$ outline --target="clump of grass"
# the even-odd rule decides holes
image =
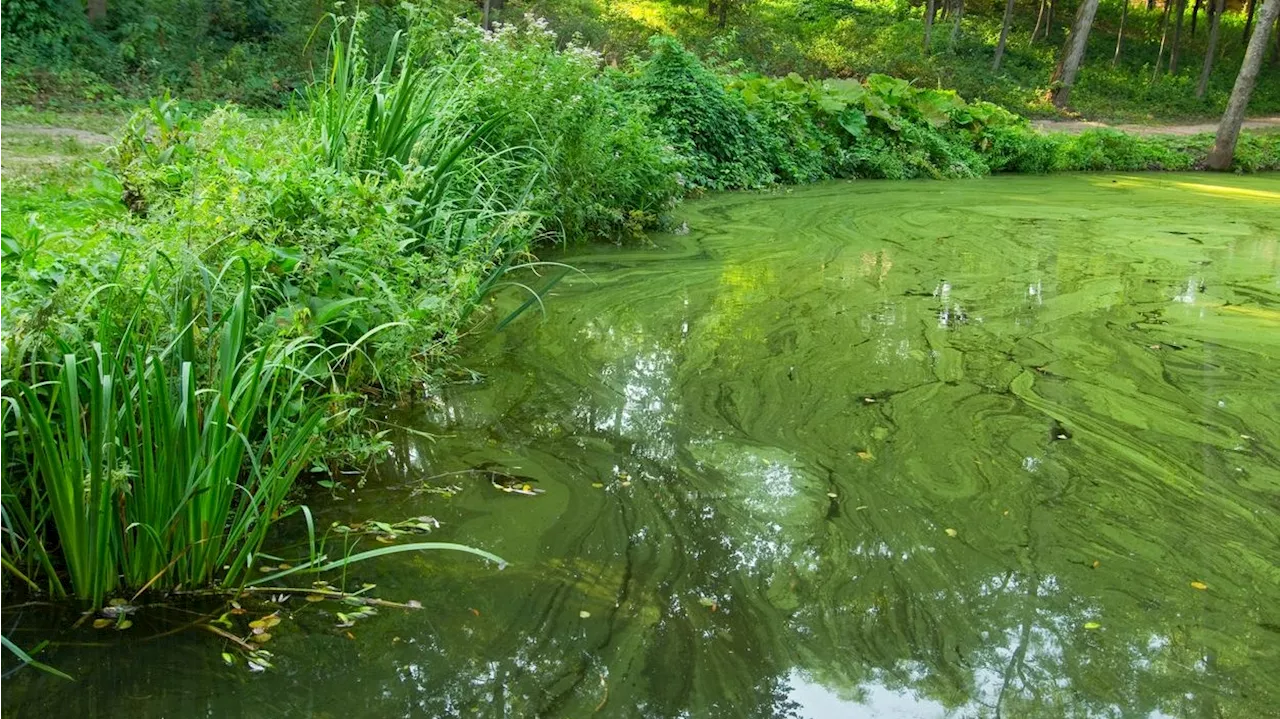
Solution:
[[[207,585],[233,587],[244,580],[269,526],[306,461],[320,423],[322,395],[315,392],[316,380],[326,376],[313,366],[319,357],[310,338],[261,343],[251,340],[255,324],[252,285],[247,275],[230,309],[216,318],[200,318],[186,282],[175,287],[174,340],[164,348],[149,347],[134,324],[108,329],[88,348],[70,348],[49,366],[30,367],[30,373],[50,380],[12,382],[7,422],[30,459],[28,483],[5,504],[11,551],[35,564],[50,595],[80,597],[98,605],[116,590]]]

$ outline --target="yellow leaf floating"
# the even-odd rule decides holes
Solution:
[[[132,621],[128,619],[123,619],[117,623],[116,628],[118,630],[125,630],[129,628],[133,625]]]
[[[1192,581],[1190,584],[1191,587],[1198,590],[1207,590],[1207,584],[1199,581]]]
[[[107,627],[111,625],[112,621],[110,619],[102,618],[98,618],[93,621],[93,627],[97,629],[102,629]]]
[[[1084,623],[1083,628],[1087,630],[1096,630],[1102,627],[1100,623],[1091,621]]]
[[[305,600],[308,602],[318,602],[323,601],[327,598],[325,596],[316,594],[306,595]]]
[[[868,451],[859,451],[855,454],[863,461],[868,461],[872,459],[873,455]]]
[[[590,485],[594,488],[602,488],[606,485],[600,482],[595,482]]]
[[[953,528],[946,528],[945,533],[949,536],[954,538],[958,536],[958,531]]]
[[[591,615],[589,611],[583,610],[579,612],[579,617],[583,619],[589,618]]]

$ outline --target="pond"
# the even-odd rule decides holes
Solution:
[[[477,378],[396,410],[393,456],[356,491],[310,496],[320,523],[435,517],[442,525],[430,538],[472,544],[505,557],[505,570],[461,554],[397,555],[350,569],[347,586],[376,583],[378,597],[423,602],[422,611],[390,611],[338,628],[335,604],[289,599],[272,645],[277,667],[261,674],[223,665],[221,640],[201,631],[154,636],[179,623],[164,610],[141,610],[130,632],[71,630],[35,608],[5,611],[5,629],[27,646],[44,637],[60,642],[39,657],[78,677],[75,685],[25,669],[5,682],[5,716],[146,717],[1263,717],[1280,707],[1280,263],[1280,177],[1192,175],[997,177],[978,181],[837,183],[770,193],[711,196],[678,210],[688,232],[653,237],[653,248],[583,247],[552,258],[578,268],[555,287],[544,311],[471,338],[462,362]]]

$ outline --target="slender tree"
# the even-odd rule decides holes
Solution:
[[[1243,30],[1241,42],[1243,44],[1247,42],[1249,38],[1254,20],[1256,5],[1256,0],[1248,0],[1246,10],[1246,21]]]
[[[924,29],[923,50],[925,54],[929,54],[931,43],[931,35],[935,12],[936,12],[936,0],[927,0],[924,21]]]
[[[1002,21],[1002,26],[998,42],[993,61],[993,71],[998,71],[1006,48],[1008,35],[1015,5],[1015,0],[1007,0]]]
[[[1210,23],[1206,51],[1196,92],[1196,99],[1203,99],[1206,93],[1212,70],[1213,62],[1217,47],[1220,31],[1220,17],[1225,8],[1225,0],[1216,0],[1215,4],[1207,11],[1210,15]]]
[[[1036,23],[1031,34],[1031,41],[1034,43],[1038,36],[1046,10],[1048,0],[1040,0]]]
[[[1153,82],[1158,77],[1167,43],[1171,5],[1172,0],[1166,0],[1161,22],[1161,40],[1152,77]]]
[[[1264,0],[1257,25],[1251,37],[1229,101],[1219,126],[1214,146],[1206,161],[1206,165],[1211,169],[1223,171],[1230,169],[1233,161],[1234,152],[1249,100],[1260,69],[1271,29],[1280,15],[1280,0]]]
[[[1099,0],[1082,0],[1067,41],[1062,52],[1062,58],[1058,65],[1051,83],[1055,86],[1050,97],[1057,108],[1065,108],[1069,102],[1069,96],[1084,58],[1089,33],[1099,5]],[[1272,2],[1280,2],[1280,0],[1268,0]]]
[[[1195,37],[1197,26],[1197,17],[1202,4],[1203,0],[1195,0],[1192,11],[1190,27],[1190,33],[1192,37]]]
[[[1169,67],[1169,75],[1177,74],[1181,35],[1186,6],[1186,0],[1177,0],[1177,12],[1175,28],[1170,54]]]
[[[1125,26],[1129,9],[1130,0],[1122,0],[1122,14],[1120,22],[1112,65],[1113,67],[1117,66],[1122,53],[1122,48]]]
[[[87,18],[92,24],[102,20],[106,17],[107,8],[107,4],[106,0],[87,0],[86,8],[87,12]]]
[[[964,14],[964,0],[954,0],[954,18],[949,40],[952,50],[959,39],[962,19]]]

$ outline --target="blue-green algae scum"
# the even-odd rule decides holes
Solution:
[[[184,618],[143,608],[129,633],[70,628],[34,607],[5,615],[19,642],[56,641],[40,658],[78,677],[75,685],[26,669],[5,682],[4,715],[51,717],[1202,717],[1247,719],[1280,715],[1280,177],[1208,175],[1081,175],[946,182],[863,182],[704,198],[681,207],[688,234],[654,236],[652,248],[581,247],[554,258],[581,269],[556,286],[542,317],[534,310],[500,332],[477,331],[462,361],[478,378],[392,412],[391,421],[435,436],[398,432],[391,459],[357,491],[308,497],[322,523],[433,516],[443,524],[431,538],[480,546],[511,560],[506,570],[442,553],[393,556],[352,569],[347,587],[373,582],[384,599],[422,601],[423,611],[389,611],[340,629],[330,606],[289,598],[273,644],[277,668],[260,674],[222,664],[220,638],[195,630],[154,638]]]

